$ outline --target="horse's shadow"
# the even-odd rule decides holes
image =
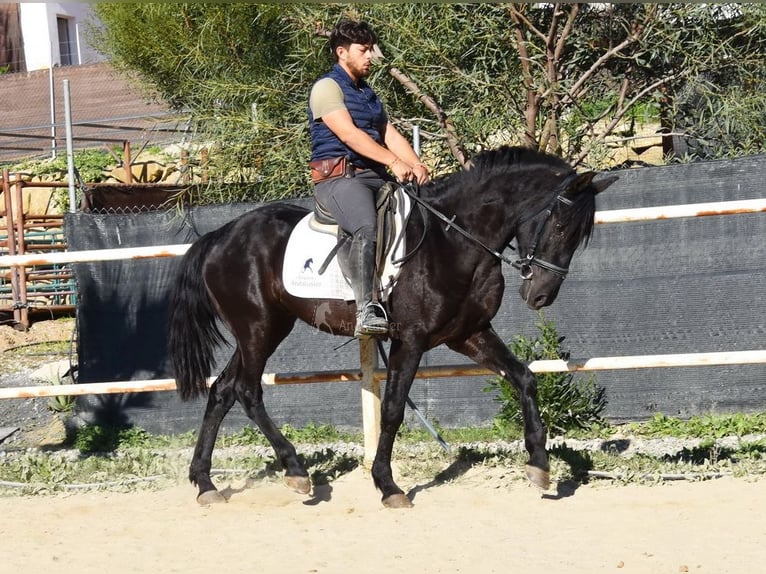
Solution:
[[[354,471],[361,463],[358,457],[347,454],[340,454],[329,448],[300,457],[310,472],[310,476],[313,486],[311,497],[304,501],[303,505],[314,506],[332,500],[333,487],[332,482],[342,476]],[[588,481],[588,471],[594,467],[591,458],[586,452],[577,451],[563,445],[550,449],[550,455],[561,460],[569,466],[569,477],[556,483],[555,491],[543,492],[542,499],[557,500],[573,496],[579,487]],[[407,493],[408,498],[413,502],[419,493],[451,482],[461,477],[474,467],[497,462],[498,454],[490,452],[461,448],[452,462],[429,481],[411,488]],[[227,500],[245,491],[254,483],[265,480],[278,480],[284,472],[277,460],[272,460],[259,470],[249,476],[244,486],[240,488],[227,487],[221,491]]]
[[[570,466],[570,478],[558,481],[554,492],[543,492],[542,499],[557,500],[573,496],[578,488],[583,484],[587,482],[588,472],[593,466],[591,458],[585,453],[573,450],[565,446],[561,446],[550,449],[550,455],[560,459]],[[489,463],[497,459],[497,454],[461,448],[453,462],[446,468],[440,472],[429,482],[414,487],[406,494],[412,502],[419,493],[455,480],[467,473],[473,467]]]
[[[306,468],[310,469],[310,476],[313,487],[310,497],[302,503],[308,506],[314,506],[331,500],[333,491],[332,482],[338,478],[353,471],[359,466],[360,462],[357,457],[347,454],[340,454],[332,449],[328,448],[320,451],[316,451],[306,456],[299,456]],[[275,460],[271,460],[262,468],[249,476],[241,488],[234,488],[230,486],[220,491],[227,500],[233,496],[243,493],[255,483],[265,480],[278,480],[284,472],[279,462]]]

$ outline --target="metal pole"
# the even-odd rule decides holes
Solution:
[[[415,124],[412,129],[413,141],[413,148],[416,154],[420,155],[421,148],[420,135],[420,130],[419,125]]]
[[[56,139],[56,114],[55,95],[54,72],[54,68],[52,60],[49,69],[49,86],[50,108],[51,132],[51,158],[55,160],[57,156]]]
[[[75,36],[77,55],[77,64],[82,65],[81,41],[80,40],[80,26],[79,22],[75,22]]]
[[[66,131],[67,161],[68,184],[69,190],[69,209],[70,213],[76,212],[75,175],[73,153],[73,139],[72,128],[71,105],[70,87],[69,80],[63,80],[64,92],[65,115]]]

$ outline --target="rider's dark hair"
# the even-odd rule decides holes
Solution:
[[[377,38],[367,22],[349,20],[345,19],[340,21],[331,32],[329,45],[332,55],[337,61],[337,54],[336,49],[341,46],[347,48],[352,44],[359,44],[368,46],[372,46],[377,42]]]

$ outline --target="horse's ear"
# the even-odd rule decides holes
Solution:
[[[596,189],[595,194],[598,194],[602,192],[610,186],[620,178],[617,176],[609,176],[611,177],[606,177],[593,182],[592,183],[594,188]]]
[[[588,171],[577,175],[573,182],[568,187],[564,195],[571,197],[575,197],[584,190],[588,188],[595,189],[594,195],[602,192],[619,178],[616,176],[612,176],[600,179],[594,182],[594,178],[598,173],[593,171]]]

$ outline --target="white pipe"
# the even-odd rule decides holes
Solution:
[[[69,80],[63,80],[65,112],[66,138],[67,161],[69,196],[69,211],[73,214],[76,210],[75,177],[73,151],[73,143],[70,86]]]
[[[534,361],[527,366],[535,373],[650,368],[686,367],[743,364],[766,364],[766,349],[745,351],[604,357],[586,359]],[[123,393],[137,392],[171,391],[176,389],[175,379],[157,379],[40,386],[0,388],[0,399]],[[324,371],[300,373],[268,373],[263,375],[262,382],[268,385],[301,384],[320,382],[353,382],[362,380],[362,372],[355,370],[343,371]],[[493,376],[492,372],[473,364],[426,367],[417,371],[416,378],[444,378],[462,376]],[[386,380],[386,369],[374,369],[375,380]],[[208,387],[216,380],[212,377],[207,380]]]
[[[169,245],[125,248],[72,251],[67,252],[31,254],[8,256],[0,256],[0,267],[19,266],[32,266],[37,265],[119,260],[178,256],[183,254],[190,248],[192,244],[177,244]]]
[[[687,204],[653,207],[624,209],[595,212],[595,223],[601,224],[608,223],[629,222],[668,219],[686,217],[698,217],[716,215],[725,215],[747,213],[766,212],[766,199],[750,199],[733,201]]]
[[[699,217],[713,215],[729,215],[734,214],[766,212],[766,198],[721,202],[689,204],[670,206],[614,210],[595,212],[595,223],[609,223],[656,220],[684,217]],[[56,253],[7,256],[0,256],[0,267],[58,264],[70,262],[107,261],[125,259],[134,259],[183,255],[192,244],[175,244],[146,247],[75,251]]]
[[[766,363],[766,350],[752,350],[750,351],[740,351],[654,355],[645,355],[578,359],[566,361],[560,360],[544,360],[532,362],[529,366],[533,372],[544,372],[587,371],[629,369],[680,367]]]

